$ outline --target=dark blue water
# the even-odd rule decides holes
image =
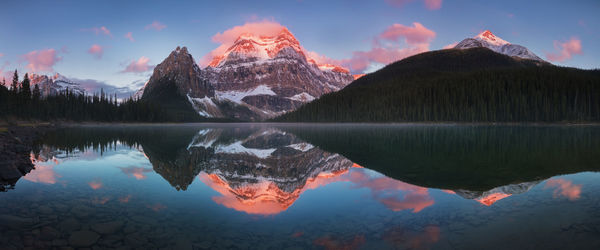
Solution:
[[[0,245],[4,248],[48,248],[75,247],[159,249],[285,249],[289,248],[344,249],[477,249],[499,248],[540,249],[548,248],[593,249],[600,247],[600,173],[600,127],[522,126],[313,125],[225,124],[202,125],[75,127],[52,132],[40,141],[30,156],[36,168],[18,181],[12,189],[0,194]]]

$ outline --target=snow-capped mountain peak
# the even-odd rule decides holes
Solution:
[[[485,30],[476,36],[472,38],[466,38],[459,43],[453,48],[460,49],[465,49],[477,47],[484,47],[489,49],[498,53],[504,54],[509,56],[538,61],[543,63],[547,63],[528,49],[526,47],[508,42],[498,37],[488,30]]]
[[[237,62],[241,59],[251,58],[261,60],[265,60],[274,58],[281,51],[285,48],[290,47],[297,53],[305,57],[302,48],[297,40],[290,31],[284,28],[275,36],[258,36],[252,33],[244,33],[239,36],[231,47],[226,50],[224,54],[215,56],[209,64],[210,67],[218,67]]]
[[[487,30],[486,30],[474,37],[476,39],[485,41],[492,45],[499,46],[505,45],[510,43],[494,35],[491,31]]]

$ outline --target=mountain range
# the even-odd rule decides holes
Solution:
[[[64,92],[68,90],[74,94],[85,94],[85,91],[80,84],[76,83],[64,76],[57,73],[51,76],[45,75],[32,74],[29,76],[31,85],[38,85],[42,96],[56,95],[56,94]]]

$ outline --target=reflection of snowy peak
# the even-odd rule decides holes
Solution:
[[[534,181],[532,182],[527,182],[515,184],[511,184],[495,188],[484,192],[478,191],[459,190],[455,190],[456,194],[464,198],[468,199],[472,199],[477,201],[485,205],[489,206],[501,199],[505,198],[514,194],[519,194],[524,193],[528,191],[533,187],[541,181]]]
[[[486,30],[473,38],[469,38],[465,39],[456,45],[454,48],[460,49],[464,49],[478,47],[485,47],[490,49],[498,53],[504,54],[509,56],[538,61],[546,62],[540,58],[532,52],[526,48],[520,45],[512,44],[496,36],[488,30]]]
[[[37,85],[39,86],[42,96],[56,95],[57,94],[66,92],[67,90],[75,94],[85,94],[85,90],[78,84],[63,76],[58,73],[52,76],[43,75],[31,74],[30,79],[32,86]]]

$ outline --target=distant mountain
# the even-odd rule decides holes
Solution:
[[[85,94],[85,89],[77,83],[57,73],[51,76],[46,75],[42,75],[32,74],[29,77],[33,89],[34,84],[39,86],[42,96],[56,95],[65,92],[67,89],[71,92],[75,94]]]
[[[325,95],[319,99],[274,120],[278,121],[301,122],[404,122],[415,121],[436,122],[440,121],[481,122],[548,122],[571,121],[600,121],[600,71],[558,67],[538,61],[509,56],[495,52],[484,46],[466,49],[451,49],[427,52],[413,56],[391,64],[373,73],[361,77],[340,91]],[[501,40],[496,40],[496,44],[506,44]]]
[[[529,59],[545,63],[547,63],[525,47],[520,45],[512,44],[496,36],[489,30],[484,31],[473,38],[466,38],[459,43],[453,48],[460,49],[464,49],[480,47],[484,47],[492,50],[499,53],[507,55],[512,57],[516,57],[524,59]]]
[[[146,99],[160,100],[176,112],[175,109],[188,110],[190,106],[202,118],[225,118],[239,120],[264,120],[294,110],[302,105],[315,99],[326,93],[336,91],[344,87],[354,79],[347,69],[332,64],[320,64],[310,58],[292,34],[285,27],[278,35],[269,37],[246,34],[239,37],[225,53],[214,57],[209,66],[202,70],[197,66],[185,47],[176,49],[160,64],[155,69],[148,83],[136,95]],[[189,105],[184,105],[181,100],[187,101]],[[173,107],[172,102],[180,103]],[[168,89],[174,90],[167,94]]]

